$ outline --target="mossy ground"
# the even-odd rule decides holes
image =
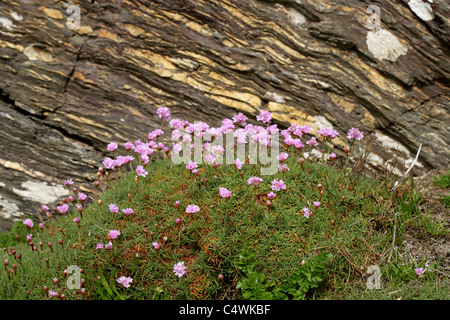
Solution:
[[[264,181],[258,186],[249,185],[246,179],[259,174],[259,166],[249,165],[238,171],[234,165],[200,166],[198,175],[194,175],[181,165],[174,165],[168,158],[147,165],[148,175],[137,179],[134,171],[124,172],[121,178],[111,177],[111,186],[99,194],[83,212],[79,226],[71,220],[80,214],[75,210],[67,215],[52,217],[41,230],[35,225],[31,231],[19,222],[9,234],[2,236],[1,262],[8,258],[8,266],[2,266],[0,277],[0,299],[48,299],[48,289],[56,291],[66,299],[277,299],[449,299],[449,277],[440,267],[440,260],[430,262],[404,253],[402,249],[404,233],[413,228],[434,239],[448,239],[448,228],[417,209],[423,198],[413,185],[392,196],[390,191],[393,181],[379,180],[341,171],[332,166],[315,162],[299,164],[295,156],[287,159],[290,171],[272,176],[261,176]],[[81,268],[82,290],[68,288],[64,270],[73,264]],[[377,265],[381,273],[380,289],[368,289],[368,266]],[[269,207],[266,202],[271,182],[275,178],[282,179],[288,188],[277,192]],[[179,278],[173,273],[173,265],[181,261],[185,263],[187,273]],[[115,280],[122,276],[134,278],[129,288],[124,288]],[[219,186],[233,191],[230,199],[219,198]],[[185,213],[188,204],[197,204],[201,210],[196,213]],[[113,229],[122,232],[118,239],[109,239],[108,232]],[[107,207],[111,202],[120,207],[119,213],[111,213]],[[97,244],[112,242],[112,249],[96,249]],[[26,234],[31,234],[36,251],[25,241]],[[310,208],[313,213],[308,219],[301,213],[304,207]],[[423,266],[426,270],[419,278],[413,270]],[[128,217],[120,211],[125,208],[132,208],[134,212]],[[313,201],[320,201],[321,205],[314,211]],[[160,244],[160,250],[154,249],[153,242]]]

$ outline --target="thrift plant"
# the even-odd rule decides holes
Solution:
[[[108,143],[105,156],[96,173],[96,194],[81,193],[70,178],[63,183],[71,195],[53,208],[43,204],[36,216],[28,218],[0,237],[2,269],[0,273],[0,299],[302,299],[322,299],[369,296],[379,294],[378,298],[390,298],[385,290],[407,286],[411,279],[422,282],[439,299],[443,294],[438,285],[446,280],[436,264],[425,266],[423,261],[402,261],[400,255],[394,255],[394,245],[401,246],[401,234],[411,223],[413,210],[403,204],[418,196],[414,191],[394,198],[390,191],[391,182],[363,176],[347,165],[356,162],[365,134],[355,127],[342,134],[331,128],[319,128],[316,132],[308,125],[291,124],[287,129],[272,123],[272,113],[261,110],[253,124],[242,112],[223,120],[220,126],[212,127],[204,122],[194,122],[173,118],[169,108],[163,107],[155,111],[160,120],[160,128],[151,131],[141,140]],[[377,266],[390,275],[378,293],[367,291],[367,268]],[[436,227],[432,220],[427,220],[426,228],[436,236],[446,237],[446,231]],[[338,138],[347,142],[344,152],[334,147],[333,141]],[[403,269],[401,273],[394,270],[400,263]]]

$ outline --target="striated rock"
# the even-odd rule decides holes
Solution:
[[[308,123],[315,129],[331,125],[342,134],[336,141],[337,151],[345,146],[345,132],[353,126],[361,128],[372,143],[367,159],[368,167],[377,170],[390,170],[400,175],[412,161],[421,143],[423,148],[413,173],[418,174],[429,169],[447,167],[450,159],[449,106],[449,29],[450,6],[445,0],[348,1],[314,0],[198,0],[112,1],[2,0],[0,4],[0,141],[0,230],[8,229],[12,221],[37,212],[39,206],[66,194],[60,185],[67,178],[72,178],[86,190],[92,190],[92,180],[110,141],[122,142],[145,138],[149,131],[159,126],[155,108],[168,105],[175,117],[192,120],[204,120],[213,124],[240,111],[252,117],[260,110],[270,110],[281,126],[289,122]],[[378,7],[379,16],[367,9]]]

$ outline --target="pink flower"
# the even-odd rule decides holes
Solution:
[[[294,146],[298,149],[302,149],[304,146],[300,139],[294,139],[293,142]]]
[[[102,162],[105,168],[108,169],[113,169],[115,164],[115,161],[112,159],[108,157],[105,157],[105,158]]]
[[[318,145],[318,143],[316,139],[316,137],[312,137],[311,139],[306,142],[306,144],[307,144],[312,147],[314,146],[314,147]]]
[[[335,153],[331,153],[329,156],[330,161],[331,160],[335,160],[336,158],[336,154]]]
[[[109,151],[113,151],[117,149],[118,148],[118,144],[113,142],[109,143],[107,146],[107,150]]]
[[[26,237],[26,241],[29,242],[32,240],[32,234],[28,234]]]
[[[245,126],[246,122],[248,119],[243,113],[239,113],[233,117],[233,121],[237,123]]]
[[[23,224],[30,228],[34,227],[32,226],[34,225],[32,220],[31,219],[27,219],[23,221]]]
[[[77,217],[73,219],[73,222],[77,224],[80,222],[80,218],[78,217]]]
[[[260,121],[264,123],[270,123],[270,122],[272,118],[272,114],[268,111],[263,110],[263,111],[259,112],[261,113],[256,117],[257,121]]]
[[[232,192],[225,188],[221,187],[219,187],[219,196],[223,198],[230,198],[232,194]]]
[[[142,165],[138,165],[140,166],[137,166],[136,171],[137,175],[142,177],[146,177],[146,176],[148,173],[144,168]]]
[[[48,292],[49,297],[52,298],[58,296],[58,292],[54,291],[53,291],[51,288]]]
[[[99,243],[96,245],[96,249],[103,249],[104,247],[105,246],[101,243]]]
[[[275,193],[271,191],[272,192],[267,193],[269,194],[267,195],[269,200],[271,200],[275,198],[276,196],[276,194]]]
[[[248,179],[248,184],[256,186],[258,186],[263,180],[262,178],[258,177],[254,176],[256,177],[252,177]]]
[[[186,273],[186,265],[185,267],[184,262],[177,262],[179,263],[175,264],[173,270],[176,276],[181,277]]]
[[[110,206],[108,206],[111,213],[118,213],[119,209],[120,208],[116,205],[112,203],[110,204],[108,205]]]
[[[73,184],[73,180],[71,179],[67,179],[64,183],[65,186],[68,186]]]
[[[162,108],[158,108],[157,111],[158,116],[166,121],[169,121],[171,116],[170,110],[166,107],[160,107]]]
[[[283,162],[290,156],[287,153],[283,152],[281,153],[276,158],[280,161],[278,162]]]
[[[131,142],[128,142],[124,143],[124,148],[127,150],[133,150],[135,147],[133,143]]]
[[[240,170],[242,168],[243,162],[239,160],[241,159],[236,159],[235,161],[234,159],[234,163],[236,167],[236,168]]]
[[[215,156],[213,154],[209,154],[204,157],[205,161],[206,162],[211,164],[215,162]]]
[[[190,170],[191,171],[197,168],[198,166],[199,165],[195,162],[191,161],[186,165],[186,169]]]
[[[130,155],[126,155],[128,156],[124,156],[122,159],[122,162],[125,164],[131,163],[134,159],[134,157]]]
[[[67,204],[62,204],[61,206],[57,206],[57,210],[62,214],[66,213],[69,207]]]
[[[290,136],[288,136],[288,137],[284,139],[284,144],[285,142],[286,146],[292,146],[294,143],[294,139]]]
[[[127,209],[123,209],[122,212],[127,216],[131,215],[134,211],[133,210],[132,208],[125,208]]]
[[[282,165],[278,165],[278,168],[280,172],[284,172],[289,171],[289,169],[287,165],[288,164],[280,164]]]
[[[321,204],[321,203],[317,201],[316,201],[314,203],[313,201],[313,206],[316,210]]]
[[[195,213],[199,211],[200,209],[197,205],[193,204],[189,205],[188,205],[186,209],[186,212],[189,213]]]
[[[180,218],[176,218],[175,221],[176,224],[180,224],[181,223],[181,219]]]
[[[316,132],[319,134],[324,138],[330,137],[328,138],[332,139],[336,138],[339,133],[335,130],[330,128],[323,128],[321,129],[320,129]]]
[[[112,249],[112,243],[110,242],[107,244],[106,244],[104,248],[110,250],[108,249]]]
[[[160,245],[156,242],[153,242],[153,245],[156,250],[159,250],[160,249]]]
[[[80,192],[78,195],[78,199],[82,202],[86,200],[87,199],[87,195],[84,193]]]
[[[362,132],[357,128],[352,128],[348,131],[347,136],[347,138],[350,139],[357,140],[361,140],[364,136],[363,132]]]
[[[310,218],[309,217],[311,214],[311,210],[310,212],[309,208],[305,207],[302,209],[303,214],[306,218]]]
[[[280,191],[282,189],[286,190],[286,186],[283,180],[276,179],[272,181],[272,183],[271,187],[273,191]]]
[[[45,211],[49,210],[49,207],[45,205],[42,205],[41,208],[41,212],[45,212]]]
[[[425,269],[421,267],[419,268],[414,269],[415,272],[417,276],[421,276],[423,274],[424,270]]]
[[[127,288],[131,285],[129,284],[134,280],[130,277],[126,277],[122,276],[123,277],[118,278],[116,281],[121,284],[123,285],[123,287]]]
[[[109,234],[108,235],[111,239],[115,239],[119,236],[121,235],[120,231],[114,230],[110,230]]]

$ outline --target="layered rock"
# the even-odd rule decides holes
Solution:
[[[368,1],[294,0],[174,0],[50,1],[0,1],[0,114],[1,118],[0,191],[1,229],[7,229],[14,220],[36,212],[39,204],[53,201],[68,192],[60,184],[67,178],[72,178],[88,191],[92,189],[92,180],[110,141],[122,142],[145,138],[149,131],[159,126],[156,108],[168,106],[175,117],[188,120],[203,120],[215,126],[223,118],[242,112],[253,118],[260,110],[271,110],[278,124],[307,123],[315,129],[331,125],[342,134],[336,141],[336,151],[346,146],[345,132],[352,127],[360,127],[366,134],[369,149],[365,165],[376,170],[390,170],[399,175],[405,171],[422,143],[422,151],[413,173],[418,174],[425,170],[447,166],[450,160],[449,107],[449,28],[450,6],[443,0]]]

